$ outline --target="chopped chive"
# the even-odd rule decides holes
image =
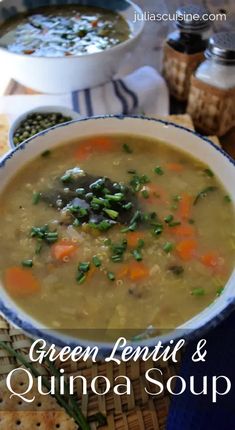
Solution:
[[[207,176],[211,177],[214,177],[214,174],[212,170],[208,168],[206,168],[205,170],[204,168],[204,172]]]
[[[41,193],[39,192],[34,191],[33,194],[32,201],[33,205],[37,205],[39,202],[41,198]]]
[[[181,222],[179,221],[173,221],[168,223],[169,227],[175,227],[181,225]]]
[[[195,220],[193,219],[188,219],[188,223],[191,224],[195,224]]]
[[[174,218],[173,215],[169,215],[165,217],[164,220],[167,224],[171,223],[172,222]]]
[[[105,239],[104,242],[105,247],[106,246],[110,246],[111,244],[111,239],[109,238],[110,239]]]
[[[22,264],[23,268],[24,267],[30,268],[33,267],[33,261],[29,259],[30,260],[23,260],[21,264]]]
[[[80,226],[80,221],[76,218],[73,223],[73,226],[76,227]]]
[[[230,196],[229,195],[225,195],[224,197],[224,201],[228,203],[231,203],[232,200]]]
[[[216,296],[218,296],[219,297],[222,293],[224,291],[224,287],[221,287],[217,289]]]
[[[147,199],[149,198],[149,192],[147,190],[143,190],[141,193],[144,198]]]
[[[194,288],[191,292],[192,295],[197,296],[203,296],[205,295],[205,291],[204,288]]]
[[[107,275],[108,279],[112,281],[116,280],[115,279],[115,274],[112,272],[108,272]]]
[[[49,150],[45,150],[45,151],[41,153],[42,158],[43,157],[47,157],[51,155],[51,151]]]
[[[122,206],[123,209],[128,210],[132,208],[133,206],[132,202],[129,202],[125,204]]]
[[[66,173],[62,176],[60,177],[62,178],[60,178],[63,183],[67,183],[71,181],[72,180],[72,176],[71,173]]]
[[[78,270],[85,273],[86,272],[88,272],[90,268],[90,263],[88,262],[81,262],[78,267]]]
[[[94,265],[96,266],[94,267],[100,267],[102,263],[99,257],[95,255],[96,256],[93,256],[92,260]]]
[[[145,243],[143,239],[139,239],[138,242],[138,249],[142,249],[144,247]]]
[[[79,197],[83,197],[85,194],[85,189],[83,188],[78,188],[77,190],[76,188],[76,193]]]
[[[112,195],[108,194],[105,195],[105,199],[107,199],[111,201],[118,202],[120,201],[124,198],[124,194],[122,193],[116,193]]]
[[[86,274],[83,272],[78,272],[78,274],[76,278],[76,279],[78,283],[78,284],[82,284],[85,280],[86,278]]]
[[[39,255],[42,249],[42,244],[43,243],[39,242],[36,244],[35,253],[37,255]]]
[[[171,242],[167,242],[163,245],[163,249],[165,253],[168,253],[172,251],[173,249],[173,244]]]
[[[217,190],[217,187],[213,186],[208,186],[210,187],[207,187],[197,194],[197,195],[193,203],[195,205],[197,204],[199,200],[206,197],[209,192],[213,192]]]
[[[163,229],[163,225],[159,223],[160,224],[155,224],[154,226],[153,233],[154,235],[159,236],[161,233],[162,235]]]
[[[161,166],[158,166],[154,168],[154,172],[159,175],[160,175],[160,176],[164,174],[164,172]]]
[[[104,211],[111,219],[115,219],[119,216],[119,212],[116,211],[111,209],[103,209],[103,213]]]
[[[124,143],[123,146],[122,145],[124,151],[129,154],[133,153],[133,151],[128,144]]]
[[[180,195],[176,195],[174,196],[173,197],[173,201],[178,202],[181,200],[181,196]]]
[[[133,255],[136,261],[141,261],[143,257],[142,258],[142,254],[140,250],[141,249],[137,249],[133,250]]]

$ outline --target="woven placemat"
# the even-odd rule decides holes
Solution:
[[[112,390],[104,396],[99,396],[88,390],[88,395],[81,395],[79,383],[75,388],[76,393],[75,398],[85,417],[90,418],[100,413],[107,419],[105,425],[92,421],[91,430],[146,430],[165,430],[170,402],[170,396],[166,391],[155,397],[148,395],[145,390],[146,382],[144,375],[147,370],[156,366],[152,360],[145,362],[141,360],[135,362],[122,363],[119,367],[116,363],[99,362],[95,364],[81,361],[76,362],[56,363],[57,368],[63,367],[67,376],[75,376],[80,375],[85,376],[89,386],[91,379],[98,375],[108,376],[112,386],[117,375],[127,375],[131,382],[131,395],[115,395]],[[5,398],[9,395],[4,387],[6,377],[10,371],[19,366],[17,361],[6,349],[0,349],[0,430],[76,430],[77,426],[62,409],[51,402],[51,398],[47,396],[51,408],[48,412],[48,403],[44,412],[37,405],[45,405],[45,398],[37,402],[33,411],[32,403],[29,409],[24,402],[17,402],[12,398],[12,402]],[[28,357],[28,353],[31,343],[30,339],[20,331],[10,326],[7,321],[0,317],[0,341],[5,342],[16,351]],[[178,373],[179,369],[174,362],[158,362],[157,366],[162,372],[162,382],[164,386],[169,378]],[[0,115],[0,148],[4,151],[8,150],[6,137],[9,125],[7,119],[4,115]],[[167,117],[171,121],[189,128],[194,128],[189,115],[176,115]],[[47,369],[40,367],[41,373],[47,374]],[[215,138],[214,143],[219,144],[219,140]],[[7,401],[8,407],[4,409]]]

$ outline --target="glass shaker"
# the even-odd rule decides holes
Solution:
[[[195,125],[198,129],[206,134],[215,134],[221,137],[235,125],[235,32],[221,32],[215,34],[210,38],[208,48],[205,52],[206,59],[197,69],[191,79],[191,83],[187,111],[192,117]]]

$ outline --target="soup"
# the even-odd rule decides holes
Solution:
[[[129,330],[136,335],[146,336],[177,327],[206,307],[220,295],[234,267],[235,249],[235,226],[233,206],[229,196],[212,171],[205,165],[183,152],[178,151],[161,142],[128,135],[106,135],[74,142],[42,154],[20,171],[1,196],[0,237],[2,250],[0,258],[0,275],[7,292],[22,309],[49,328],[72,330],[83,329],[90,330],[90,338],[98,337],[99,329],[105,331],[104,337],[126,334]]]
[[[33,10],[33,12],[26,14],[20,14],[6,22],[0,29],[0,45],[12,52],[19,54],[48,57],[73,56],[96,53],[117,45],[130,38],[130,29],[128,24],[120,14],[112,11],[97,7],[93,7],[70,5],[65,6],[49,6]]]

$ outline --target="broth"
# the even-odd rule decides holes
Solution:
[[[106,135],[70,143],[43,154],[28,164],[11,182],[1,197],[0,236],[2,251],[0,258],[0,276],[7,291],[21,308],[48,327],[60,330],[91,330],[89,337],[99,337],[97,329],[105,329],[105,339],[112,335],[112,330],[121,335],[130,329],[135,334],[143,333],[147,335],[177,327],[195,315],[215,300],[222,291],[234,267],[235,251],[235,226],[233,205],[225,190],[211,170],[205,165],[195,159],[156,140],[125,135]]]
[[[44,57],[50,57],[73,56],[96,53],[120,44],[130,37],[130,30],[129,25],[122,16],[115,12],[101,8],[96,7],[69,5],[64,6],[49,6],[36,9],[29,13],[25,14],[20,14],[15,17],[10,19],[0,27],[0,46],[5,48],[14,53]]]

